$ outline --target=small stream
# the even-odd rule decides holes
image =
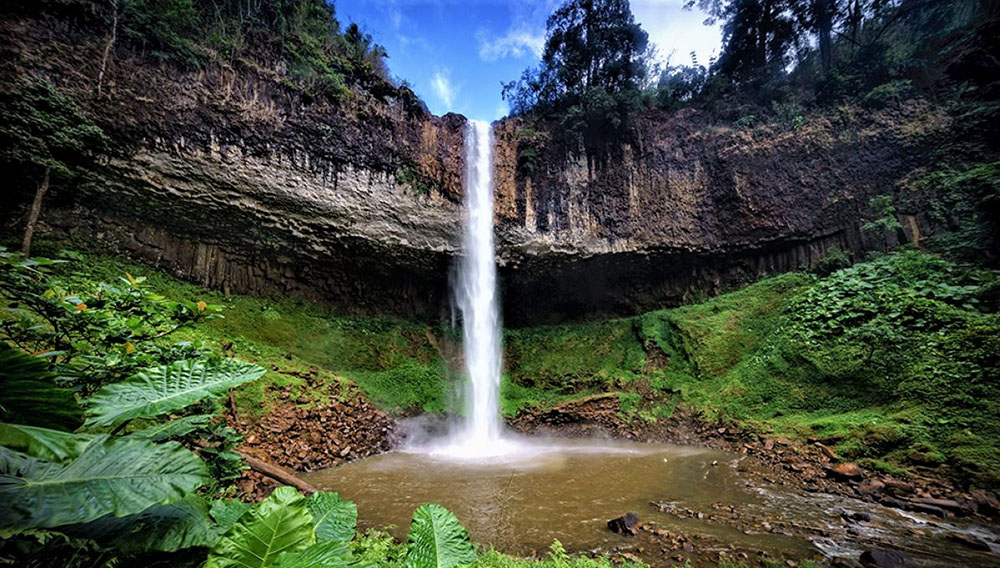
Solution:
[[[395,451],[302,476],[322,490],[336,491],[358,504],[361,528],[393,526],[393,535],[404,539],[412,511],[422,503],[437,502],[452,510],[469,530],[473,540],[513,554],[527,555],[545,551],[556,538],[571,552],[643,549],[641,557],[654,565],[670,559],[672,553],[643,538],[617,535],[606,529],[607,520],[631,510],[639,514],[642,521],[695,544],[694,564],[721,550],[766,551],[769,555],[795,559],[833,557],[857,559],[864,550],[887,548],[903,550],[914,566],[1000,566],[1000,546],[993,544],[993,553],[973,550],[948,538],[949,533],[973,534],[992,544],[999,538],[991,529],[958,520],[944,521],[839,496],[796,492],[779,486],[754,487],[737,472],[738,455],[704,448],[613,441],[533,440],[516,453],[496,458],[456,460],[453,456],[424,451]]]

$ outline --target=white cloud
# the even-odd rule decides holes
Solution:
[[[434,92],[444,105],[446,109],[452,110],[455,96],[457,92],[457,88],[452,85],[450,78],[450,69],[439,70],[434,73],[431,81],[431,85]]]
[[[540,57],[544,48],[545,36],[544,31],[531,31],[526,28],[510,28],[505,35],[493,38],[487,30],[479,29],[476,34],[479,47],[478,51],[480,59],[484,61],[494,61],[508,57],[521,58],[531,54],[536,58]]]
[[[695,51],[700,64],[707,65],[711,56],[718,55],[721,47],[721,29],[717,26],[704,26],[706,14],[698,9],[683,10],[684,0],[632,0],[631,7],[636,20],[649,35],[649,40],[657,46],[657,60],[664,64],[668,59],[672,64],[690,64],[690,52]]]

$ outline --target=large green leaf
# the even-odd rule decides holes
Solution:
[[[352,552],[349,543],[345,541],[330,541],[314,544],[299,552],[287,552],[280,555],[274,565],[278,568],[344,568],[355,565]]]
[[[48,370],[48,366],[45,359],[31,356],[10,347],[6,343],[0,342],[0,419],[6,422],[61,429],[69,431],[77,428],[81,422],[81,410],[71,389],[58,386],[55,382],[56,375]]]
[[[311,496],[308,501],[308,508],[313,517],[316,537],[319,542],[336,541],[347,542],[354,538],[357,520],[357,507],[354,502],[342,499],[337,493],[324,493],[320,492]]]
[[[413,515],[408,537],[406,564],[407,568],[453,568],[473,564],[477,559],[467,531],[454,514],[442,506],[434,503],[418,507]]]
[[[95,435],[69,433],[57,430],[17,424],[6,424],[0,423],[0,445],[20,451],[32,457],[47,461],[62,463],[74,459],[80,455],[86,447],[95,439]]]
[[[251,510],[252,506],[236,499],[231,500],[214,500],[210,508],[210,514],[215,523],[216,527],[220,533],[224,534],[246,513]]]
[[[151,506],[179,500],[209,480],[208,469],[198,457],[175,442],[159,444],[133,439],[111,440],[90,443],[79,457],[65,465],[29,459],[0,459],[0,466],[7,465],[6,470],[0,470],[0,501],[6,505],[0,509],[0,526],[24,528],[50,527],[90,522],[106,515],[121,516],[137,514]]]
[[[155,551],[162,552],[171,552],[187,548],[212,546],[219,540],[220,536],[208,515],[208,506],[204,499],[196,495],[190,495],[182,500],[170,504],[153,506],[137,514],[124,517],[106,516],[86,524],[61,527],[60,531],[75,537],[91,539],[127,554],[131,554]]]
[[[212,419],[212,415],[203,414],[183,417],[130,433],[128,437],[144,439],[155,442],[158,442],[173,438],[184,436],[200,428],[208,426]]]
[[[132,419],[155,416],[184,408],[205,398],[224,393],[231,388],[260,377],[265,371],[259,366],[232,359],[218,359],[210,360],[192,359],[145,370],[123,382],[107,385],[87,401],[87,426],[108,426]]]
[[[302,551],[315,542],[312,517],[307,508],[306,499],[292,487],[279,487],[269,497],[239,519],[211,551],[205,568],[263,568],[276,566],[280,555]]]

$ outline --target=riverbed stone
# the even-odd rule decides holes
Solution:
[[[621,516],[607,521],[607,526],[611,531],[619,534],[636,535],[638,531],[638,527],[640,520],[636,512],[628,512]]]

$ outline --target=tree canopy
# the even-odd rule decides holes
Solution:
[[[648,47],[648,34],[635,22],[627,0],[567,0],[547,19],[547,38],[539,67],[526,69],[519,80],[503,85],[503,95],[515,114],[533,113],[559,115],[564,139],[571,150],[583,149],[589,153],[600,151],[619,141],[626,132],[632,116],[640,105],[640,93],[647,75]]]

